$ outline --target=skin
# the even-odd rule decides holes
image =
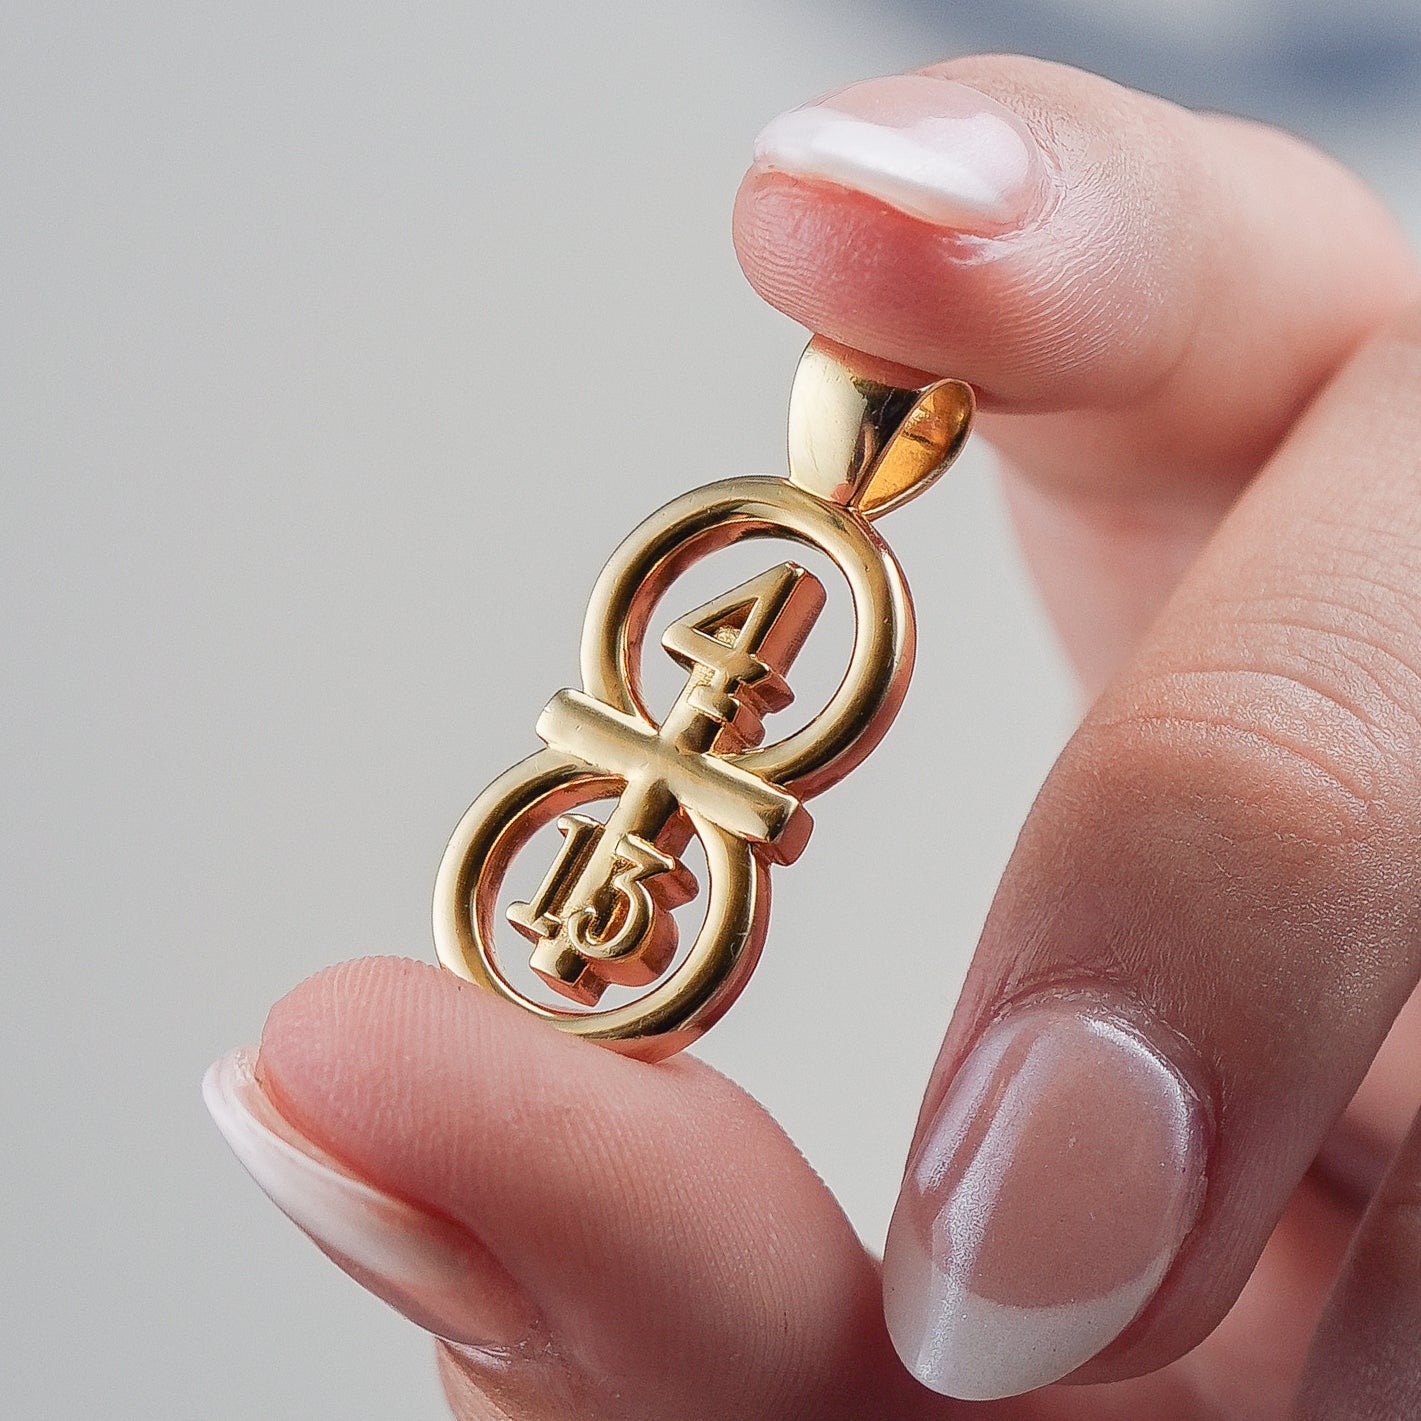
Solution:
[[[1075,71],[1021,58],[982,56],[929,70],[977,87],[1020,115],[1057,170],[1060,197],[1039,221],[966,256],[930,226],[847,189],[752,170],[735,202],[735,243],[748,277],[766,299],[825,336],[921,374],[956,374],[977,386],[1027,557],[1093,704],[1042,790],[1005,875],[922,1106],[929,1120],[956,1066],[1002,1003],[1040,981],[1094,982],[1135,1002],[1193,1048],[1215,1116],[1208,1188],[1199,1222],[1146,1313],[1070,1383],[989,1405],[956,1402],[923,1390],[898,1363],[884,1331],[877,1267],[822,1184],[771,1119],[731,1083],[688,1056],[652,1068],[559,1036],[444,972],[387,958],[345,965],[308,981],[272,1009],[262,1040],[257,1080],[293,1131],[381,1189],[469,1231],[538,1309],[541,1341],[509,1361],[441,1344],[438,1364],[459,1418],[956,1418],[1392,1418],[1421,1406],[1421,1133],[1409,1121],[1421,1091],[1421,1010],[1406,1006],[1421,966],[1421,363],[1421,275],[1392,220],[1356,178],[1292,138],[1233,120],[1193,114]]]

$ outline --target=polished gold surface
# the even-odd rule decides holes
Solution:
[[[683,495],[648,518],[616,551],[594,587],[582,631],[582,690],[560,690],[544,709],[536,728],[546,747],[496,779],[464,814],[445,853],[436,882],[433,931],[443,965],[562,1028],[648,1060],[672,1054],[706,1031],[736,997],[759,956],[767,923],[769,865],[793,862],[804,848],[812,823],[803,802],[850,772],[882,738],[902,701],[912,667],[916,630],[908,591],[895,557],[867,523],[932,484],[961,447],[972,415],[971,388],[953,380],[905,389],[875,380],[815,340],[801,360],[790,403],[790,479],[759,476],[726,480]],[[849,664],[829,702],[798,731],[765,746],[763,720],[792,700],[789,673],[825,602],[824,588],[805,568],[783,561],[670,623],[661,645],[687,675],[675,702],[659,724],[647,708],[641,686],[641,652],[658,604],[681,572],[715,550],[754,537],[777,537],[820,550],[846,579],[856,624]],[[563,843],[531,898],[506,905],[506,921],[533,944],[527,965],[566,1006],[538,1000],[509,979],[495,945],[496,911],[507,869],[535,833],[553,823]],[[699,885],[681,858],[694,836],[706,858],[705,912],[695,938],[679,961],[674,910],[694,899]],[[600,1005],[610,987],[645,989],[629,1003]],[[616,800],[605,821],[580,811],[585,804]]]
[[[870,520],[883,515],[929,488],[954,460],[966,441],[975,410],[972,388],[964,382],[949,379],[934,381],[916,388],[887,384],[884,373],[862,358],[852,366],[844,360],[845,353],[816,336],[801,357],[792,388],[789,408],[788,451],[791,482],[831,502],[851,506]]]

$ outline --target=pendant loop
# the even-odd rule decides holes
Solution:
[[[907,502],[932,485],[952,463],[967,439],[975,409],[973,390],[965,382],[947,378],[914,388],[887,383],[871,361],[817,336],[806,347],[796,371],[789,401],[788,446],[790,481],[830,503],[853,508],[870,521]]]

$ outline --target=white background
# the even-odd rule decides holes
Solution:
[[[551,690],[573,681],[582,604],[602,559],[643,514],[687,487],[732,473],[780,468],[784,401],[803,333],[757,301],[736,268],[728,236],[729,207],[755,132],[772,114],[836,84],[943,56],[958,47],[946,19],[862,1],[511,5],[8,4],[0,18],[0,655],[0,929],[0,1412],[28,1418],[442,1417],[427,1341],[332,1269],[262,1198],[223,1147],[198,1102],[200,1072],[226,1046],[256,1039],[268,1003],[322,964],[364,952],[429,956],[428,893],[445,838],[474,792],[534,744],[532,723]],[[1071,725],[1074,696],[1006,534],[981,449],[923,503],[884,525],[914,584],[922,626],[919,671],[897,730],[867,766],[815,806],[818,829],[802,863],[777,877],[771,940],[755,983],[702,1051],[772,1107],[875,1244],[884,1229],[917,1100],[994,882],[1034,790]],[[1331,115],[1314,124],[1416,216],[1401,119]]]

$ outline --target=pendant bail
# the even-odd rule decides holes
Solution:
[[[806,348],[796,370],[789,401],[788,446],[790,481],[825,501],[853,509],[870,521],[904,504],[932,485],[955,459],[967,439],[976,405],[971,386],[957,379],[941,379],[916,388],[890,384],[871,360],[815,335]]]

